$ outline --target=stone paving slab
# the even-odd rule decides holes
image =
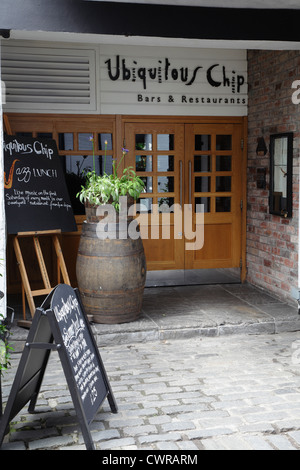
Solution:
[[[114,344],[124,344],[129,341],[140,342],[171,339],[190,338],[200,336],[217,336],[231,334],[253,334],[268,333],[272,334],[281,331],[296,331],[300,329],[300,318],[296,304],[290,305],[281,301],[262,290],[256,288],[247,284],[237,284],[202,286],[190,286],[151,288],[145,289],[141,317],[136,321],[128,324],[116,325],[94,325],[93,330],[99,345]]]
[[[118,414],[112,414],[106,401],[91,426],[92,434],[97,450],[123,451],[152,450],[184,452],[206,450],[300,450],[300,332],[286,332],[278,334],[239,335],[192,338],[106,346],[99,348],[119,409]],[[3,450],[81,450],[85,448],[57,353],[52,351],[50,360],[37,404],[37,413],[30,415],[25,408],[17,416],[3,445]],[[3,383],[4,401],[9,393],[20,355],[15,353],[12,360],[12,367],[4,377]]]
[[[216,336],[236,334],[256,334],[267,333],[272,334],[283,331],[295,331],[300,330],[300,317],[296,303],[292,305],[285,303],[266,292],[246,283],[240,284],[185,286],[146,288],[144,292],[142,311],[140,316],[136,321],[117,325],[93,324],[92,328],[99,346],[163,340],[189,338],[201,336]],[[14,326],[12,339],[18,352],[22,349],[28,333],[26,329]],[[12,299],[15,310],[16,321],[22,317],[22,308],[19,300]],[[31,319],[28,313],[26,319]]]

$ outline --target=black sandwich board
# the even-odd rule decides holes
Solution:
[[[62,167],[55,140],[7,135],[4,140],[4,183],[7,230],[9,234],[15,234],[21,232],[41,231],[59,229],[63,232],[77,231],[77,229]]]
[[[87,450],[95,450],[89,427],[105,398],[107,398],[112,412],[117,413],[118,409],[92,332],[83,308],[78,290],[64,284],[59,284],[49,295],[40,308],[36,309],[30,329],[3,416],[0,420],[0,446],[1,446],[10,422],[29,401],[28,411],[33,414],[51,350],[58,351],[85,443]]]

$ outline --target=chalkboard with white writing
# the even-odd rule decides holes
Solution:
[[[87,318],[82,309],[80,298],[76,293],[73,288],[65,284],[60,284],[54,291],[51,301],[51,309],[54,313],[61,337],[61,345],[65,352],[65,356],[69,363],[78,397],[82,405],[87,422],[90,423],[104,400],[109,393],[109,387],[100,357],[87,321]]]
[[[94,450],[94,445],[89,427],[106,397],[107,398],[112,412],[116,414],[118,410],[98,348],[83,308],[78,290],[66,284],[59,284],[49,295],[43,303],[41,307],[36,309],[28,336],[7,403],[4,414],[0,419],[0,447],[7,432],[9,424],[29,401],[29,413],[34,412],[51,350],[58,352],[87,449]]]
[[[9,135],[4,138],[4,177],[7,230],[9,234],[15,234],[19,232],[42,231],[59,229],[63,232],[76,231],[77,229],[66,184],[64,175],[57,149],[56,142],[50,139],[23,137]]]

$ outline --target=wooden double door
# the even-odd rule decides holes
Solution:
[[[227,268],[241,267],[243,256],[243,196],[245,181],[245,173],[243,160],[243,138],[244,128],[242,118],[240,122],[226,123],[189,123],[129,122],[125,123],[125,140],[128,151],[126,166],[131,165],[145,183],[145,191],[140,197],[137,215],[139,220],[145,249],[148,270]]]

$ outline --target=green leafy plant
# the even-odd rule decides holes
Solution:
[[[0,314],[0,378],[3,374],[3,372],[7,370],[10,365],[10,354],[13,349],[11,345],[8,342],[9,329],[8,329],[6,323],[5,325],[5,320],[2,314]]]
[[[4,314],[0,314],[0,378],[3,374],[3,371],[6,371],[10,365],[10,352],[14,350],[8,342],[9,332],[10,334],[9,329],[7,325],[6,320],[3,315]],[[2,277],[2,275],[0,272],[0,277]]]
[[[93,205],[112,204],[118,213],[119,212],[120,206],[119,200],[121,196],[130,196],[135,200],[137,200],[144,189],[144,182],[136,174],[132,166],[124,169],[122,176],[118,177],[117,173],[120,165],[128,152],[128,150],[124,148],[122,150],[122,157],[116,167],[116,161],[113,161],[112,168],[112,174],[108,175],[106,172],[106,156],[107,142],[105,142],[104,172],[102,176],[96,174],[95,168],[94,147],[94,141],[92,137],[90,139],[93,143],[93,170],[86,174],[86,181],[85,185],[81,187],[81,191],[77,195],[82,203],[88,202]]]

